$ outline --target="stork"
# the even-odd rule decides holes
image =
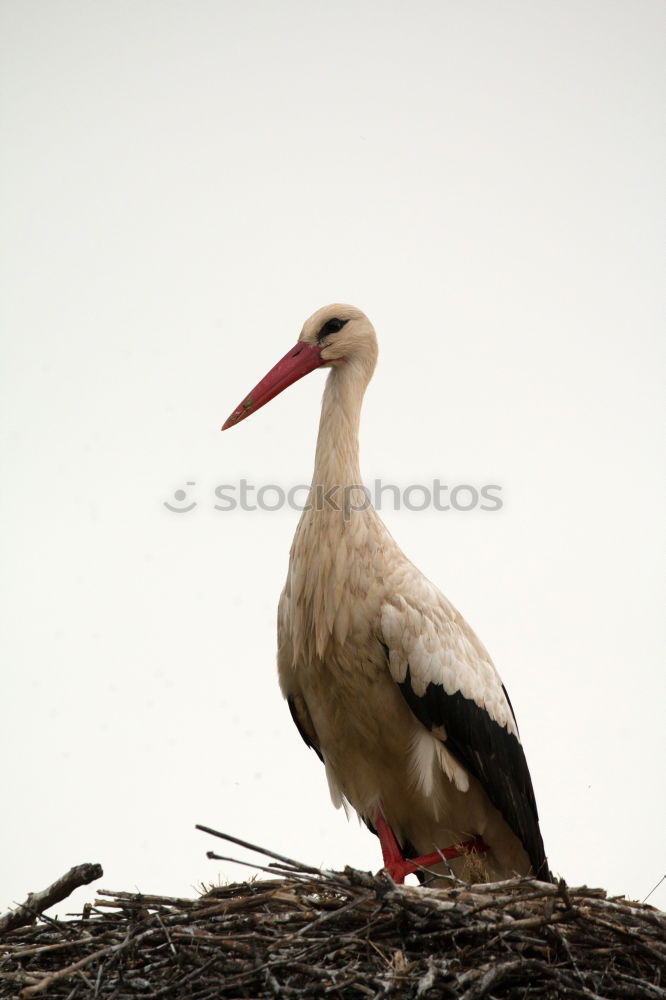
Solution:
[[[302,738],[323,761],[334,806],[351,805],[380,841],[385,871],[399,884],[409,872],[464,875],[470,871],[470,855],[480,854],[490,880],[524,873],[550,880],[532,784],[509,697],[487,651],[454,606],[404,555],[361,490],[357,435],[363,396],[375,369],[378,351],[375,330],[362,311],[345,303],[321,307],[305,322],[297,344],[276,364],[231,414],[222,429],[237,425],[301,377],[318,368],[329,368],[323,399],[311,490],[291,547],[288,572],[278,611],[278,668],[280,687]]]

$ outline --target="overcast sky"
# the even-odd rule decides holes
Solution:
[[[314,864],[379,869],[382,860],[376,838],[332,808],[320,762],[302,743],[276,687],[275,614],[298,512],[216,510],[218,486],[291,486],[310,481],[323,375],[317,371],[239,427],[221,436],[219,426],[242,397],[295,341],[306,316],[328,301],[350,301],[368,313],[378,332],[381,360],[366,399],[361,432],[362,467],[367,484],[499,486],[500,509],[381,511],[402,549],[456,604],[491,652],[516,708],[552,869],[569,880],[642,899],[665,872],[663,589],[662,339],[665,7],[659,0],[439,0],[431,2],[225,2],[221,0],[3,0],[0,29],[3,116],[2,215],[2,623],[0,912],[84,860],[102,863],[104,888],[191,895],[199,882],[247,877],[247,870],[205,860],[210,843],[193,825],[202,822]],[[95,895],[90,886],[58,909],[65,914]],[[666,908],[666,883],[650,899]]]

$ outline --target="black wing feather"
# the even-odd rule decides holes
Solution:
[[[324,761],[323,756],[316,742],[309,736],[305,725],[299,716],[295,698],[290,695],[287,699],[290,712],[297,729],[307,747],[312,748],[323,763]]]
[[[489,714],[472,700],[464,697],[459,691],[449,695],[442,685],[430,682],[421,697],[413,691],[409,667],[405,679],[398,685],[413,713],[428,730],[442,725],[446,733],[445,745],[462,765],[479,781],[490,800],[522,843],[528,855],[534,874],[540,878],[551,881],[538,821],[538,813],[530,775],[522,746],[516,736],[494,721]]]

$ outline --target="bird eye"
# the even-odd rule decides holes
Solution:
[[[318,340],[320,341],[328,335],[339,331],[349,320],[342,320],[338,318],[333,318],[328,320],[321,329],[318,335]]]

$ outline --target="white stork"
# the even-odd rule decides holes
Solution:
[[[301,736],[323,761],[334,806],[351,805],[369,828],[379,836],[386,870],[397,883],[414,870],[423,877],[424,867],[443,875],[448,869],[461,876],[469,869],[469,852],[480,852],[491,880],[529,873],[550,879],[531,781],[509,697],[485,648],[452,604],[403,554],[371,505],[359,503],[358,429],[363,396],[375,368],[378,350],[375,330],[365,314],[350,305],[335,304],[321,308],[306,321],[298,341],[231,414],[222,430],[240,422],[298,379],[317,368],[330,368],[323,398],[311,494],[294,536],[287,578],[278,609],[278,668],[280,685]]]

